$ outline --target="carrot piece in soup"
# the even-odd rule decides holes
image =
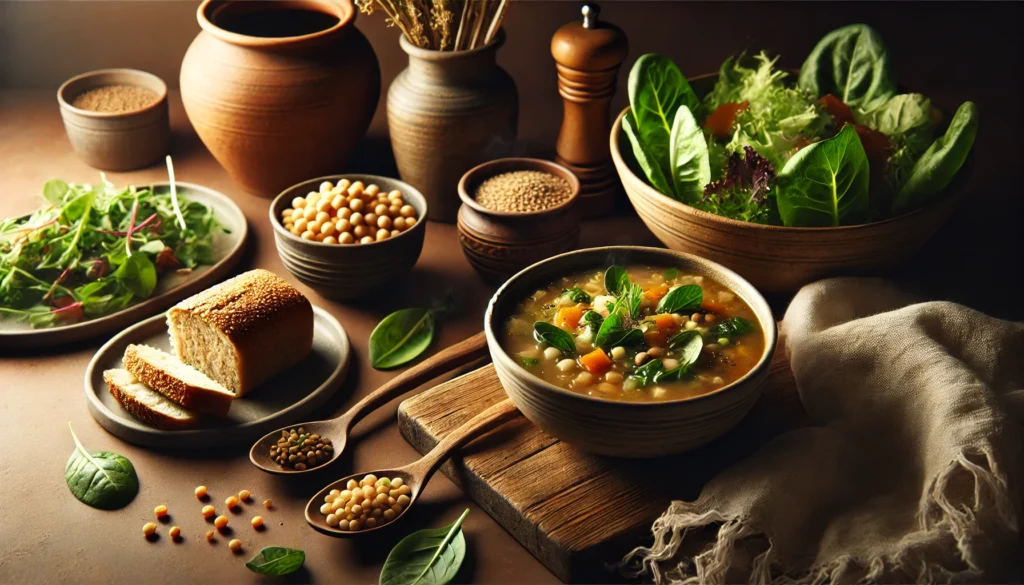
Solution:
[[[676,328],[677,324],[672,314],[659,314],[654,317],[655,324],[658,330],[664,331]]]
[[[593,375],[599,375],[611,369],[613,362],[601,348],[596,348],[595,350],[580,357],[580,362],[587,371]]]
[[[703,128],[710,133],[716,138],[722,139],[730,137],[732,135],[736,117],[739,113],[745,110],[749,107],[749,102],[746,101],[738,103],[725,103],[721,105],[712,112],[705,121]]]
[[[647,344],[651,347],[662,347],[666,345],[667,339],[667,333],[663,330],[650,329],[644,332],[643,336]]]
[[[654,302],[660,301],[668,293],[669,289],[668,284],[660,284],[644,291],[643,296]]]
[[[567,327],[572,329],[577,327],[584,312],[581,307],[578,306],[562,307],[556,315],[555,324],[560,327]]]
[[[848,105],[832,94],[827,94],[818,100],[828,114],[832,117],[837,128],[841,128],[848,123],[854,123],[854,118],[851,110]]]

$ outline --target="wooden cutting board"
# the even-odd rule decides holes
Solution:
[[[724,468],[750,454],[771,436],[805,422],[785,352],[780,345],[761,399],[737,428],[713,443],[689,454],[651,460],[624,460],[592,455],[543,433],[521,415],[464,447],[460,455],[445,463],[440,469],[563,582],[608,582],[616,578],[605,565],[617,561],[634,546],[651,544],[650,525],[674,499],[693,500],[704,484]],[[404,438],[423,454],[448,433],[485,408],[506,397],[491,364],[405,400],[399,407],[399,427]]]

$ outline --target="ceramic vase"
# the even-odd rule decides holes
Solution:
[[[367,40],[354,26],[356,11],[351,0],[270,0],[255,2],[232,0],[205,0],[198,9],[198,20],[202,30],[186,52],[179,81],[185,109],[196,132],[215,158],[245,190],[268,197],[309,178],[341,172],[368,128],[379,99],[380,75],[377,58]],[[321,30],[290,36],[287,30],[275,30],[273,17],[260,36],[249,36],[224,27],[261,11],[311,11],[335,17],[336,23]]]
[[[401,37],[401,46],[409,56],[409,65],[391,84],[387,98],[388,123],[394,155],[401,178],[420,190],[427,199],[430,210],[429,219],[451,223],[456,220],[460,202],[457,187],[460,179],[465,172],[483,162],[508,155],[515,144],[518,118],[518,97],[514,80],[496,63],[496,55],[504,40],[504,33],[500,31],[493,41],[481,48],[464,51],[438,51],[419,48]]]

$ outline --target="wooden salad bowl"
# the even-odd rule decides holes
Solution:
[[[723,217],[694,208],[659,192],[637,173],[629,139],[622,130],[622,119],[631,110],[628,106],[621,112],[613,125],[610,136],[611,155],[627,195],[642,220],[658,239],[670,249],[695,254],[722,264],[740,274],[760,290],[768,292],[792,292],[809,283],[830,276],[873,273],[895,268],[909,261],[950,217],[963,193],[970,166],[970,157],[942,198],[914,212],[882,221],[852,226],[805,228],[756,224]],[[717,74],[689,80],[699,95],[705,95],[717,79]]]
[[[490,353],[500,383],[520,412],[546,433],[589,452],[617,457],[649,458],[689,451],[718,438],[740,422],[757,400],[770,371],[778,338],[776,322],[767,303],[755,287],[734,272],[711,261],[689,254],[657,248],[622,246],[611,246],[569,252],[535,264],[518,273],[497,290],[487,307],[484,326]],[[551,384],[529,372],[502,348],[501,338],[506,322],[522,299],[562,277],[583,270],[605,270],[610,264],[674,267],[685,273],[708,277],[724,285],[743,299],[754,312],[765,340],[763,353],[751,371],[731,384],[701,396],[660,402],[624,402],[583,395]]]

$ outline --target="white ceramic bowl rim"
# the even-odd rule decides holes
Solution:
[[[648,409],[683,403],[695,403],[737,389],[742,382],[752,378],[770,366],[776,349],[778,334],[777,325],[774,317],[769,318],[767,323],[759,316],[765,313],[771,317],[772,312],[767,302],[754,286],[738,274],[719,264],[695,255],[661,248],[634,246],[609,246],[577,250],[554,256],[525,268],[507,280],[492,296],[485,311],[484,326],[489,348],[501,358],[530,377],[536,384],[550,392],[557,392],[574,399],[619,406],[625,409]],[[496,327],[504,325],[495,323],[495,307],[498,301],[518,279],[528,280],[531,272],[574,255],[599,253],[606,257],[616,252],[627,255],[632,253],[655,254],[660,256],[704,265],[713,273],[720,274],[728,278],[718,280],[732,280],[742,283],[749,290],[745,291],[729,289],[744,300],[758,316],[758,321],[764,336],[765,345],[761,358],[747,373],[726,386],[698,396],[673,400],[652,402],[634,402],[610,400],[578,393],[550,383],[529,372],[508,355],[498,339]]]
[[[428,207],[425,197],[416,189],[410,185],[398,179],[376,175],[351,173],[345,174],[331,175],[310,179],[288,187],[274,198],[269,207],[269,215],[271,223],[276,233],[295,242],[305,245],[317,246],[329,249],[386,245],[390,242],[397,240],[418,229],[425,229],[425,223],[427,219]],[[349,245],[327,244],[310,240],[304,240],[285,229],[279,217],[279,212],[275,211],[281,199],[287,196],[289,192],[308,184],[317,186],[324,181],[335,183],[340,179],[354,179],[365,182],[369,181],[393,183],[399,185],[404,197],[407,193],[411,193],[417,205],[413,205],[414,208],[421,206],[423,211],[417,210],[419,216],[413,228],[403,231],[398,235],[383,241],[376,241],[365,244],[356,243]]]

